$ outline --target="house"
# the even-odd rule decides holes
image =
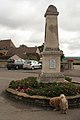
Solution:
[[[11,48],[16,48],[11,39],[8,39],[4,40],[0,40],[0,49],[4,49],[9,50]]]
[[[15,46],[12,41],[11,39],[8,39],[4,40],[0,40],[0,68],[2,64],[2,66],[6,66],[7,60],[12,57],[17,56],[22,59],[30,59],[39,60],[40,58],[40,52],[38,47],[28,47],[24,45],[22,45],[19,47],[15,47]],[[5,61],[5,65],[4,64]]]
[[[72,56],[74,57],[64,57],[62,64],[63,64],[65,69],[75,69],[80,70],[80,57],[76,57]]]
[[[11,39],[8,39],[4,40],[0,40],[0,67],[5,67],[6,65],[6,63],[10,56],[7,56],[8,50],[11,48],[16,48]]]
[[[22,61],[24,60],[17,55],[13,55],[13,56],[8,59],[18,60],[22,60]]]
[[[39,47],[31,47],[21,46],[17,48],[10,48],[8,51],[7,56],[12,56],[16,55],[23,59],[32,59],[39,60],[40,58],[40,52],[38,48]]]
[[[16,48],[11,39],[7,39],[5,40],[0,40],[0,56],[5,56],[10,48]]]
[[[72,61],[74,63],[80,63],[80,57],[76,57],[72,56],[74,57],[64,57],[63,61],[67,61],[65,62],[69,61]]]

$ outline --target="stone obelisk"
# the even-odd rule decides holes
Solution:
[[[39,77],[41,82],[49,82],[62,81],[60,82],[64,81],[64,77],[62,73],[60,71],[60,58],[62,54],[62,52],[59,48],[58,32],[58,22],[57,17],[59,13],[60,12],[58,12],[56,7],[52,5],[50,5],[47,9],[45,15],[44,15],[46,19],[45,20],[45,34],[44,45],[44,49],[42,55],[43,56],[42,59],[43,60],[42,71],[40,75],[40,77]]]

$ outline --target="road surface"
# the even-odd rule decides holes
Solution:
[[[16,80],[24,78],[30,76],[38,76],[38,73],[41,71],[37,72],[38,71],[32,72],[32,70],[30,74],[30,71],[16,70],[12,70],[8,71],[7,69],[0,69],[0,120],[80,120],[80,111],[79,107],[78,109],[69,109],[67,114],[65,115],[66,114],[61,114],[60,111],[55,112],[49,108],[38,107],[26,104],[22,104],[11,100],[7,98],[6,97],[4,93],[4,91],[8,86],[9,82],[12,80]]]

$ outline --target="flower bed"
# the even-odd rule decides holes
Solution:
[[[80,94],[80,86],[78,85],[76,85],[70,82],[63,83],[59,82],[61,83],[57,82],[59,83],[56,82],[52,83],[40,83],[42,82],[38,83],[37,80],[37,78],[35,77],[29,77],[21,80],[13,81],[10,82],[9,87],[10,88],[14,89],[14,90],[28,94],[32,96],[33,95],[37,95],[41,96],[52,97],[59,96],[61,94],[65,94],[67,96],[72,96]]]

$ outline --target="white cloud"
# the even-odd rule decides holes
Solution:
[[[11,38],[15,45],[18,46],[22,44],[24,44],[28,46],[33,46],[42,44],[44,41],[44,35],[45,31],[44,30],[45,24],[45,20],[44,15],[48,6],[51,4],[55,5],[56,6],[58,11],[59,11],[58,22],[59,34],[59,38],[60,48],[62,49],[66,56],[76,56],[76,55],[80,56],[80,47],[79,49],[80,43],[80,5],[80,1],[78,0],[77,1],[73,0],[66,0],[68,1],[60,0],[38,0],[40,1],[36,0],[0,0],[0,39],[4,39]]]

